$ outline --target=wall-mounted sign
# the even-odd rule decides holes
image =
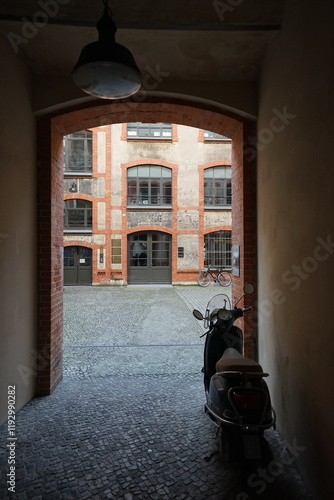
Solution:
[[[236,245],[235,244],[232,248],[232,268],[234,276],[240,276],[240,246]]]
[[[184,258],[184,247],[178,247],[178,258]]]

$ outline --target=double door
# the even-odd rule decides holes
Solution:
[[[128,280],[129,284],[166,284],[171,283],[171,236],[165,233],[164,232],[140,232],[129,235],[128,242]]]
[[[78,246],[70,246],[64,248],[64,285],[92,285],[92,250],[89,248]]]

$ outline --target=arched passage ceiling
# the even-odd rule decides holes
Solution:
[[[131,50],[146,80],[148,92],[179,93],[223,102],[223,93],[233,108],[234,100],[241,100],[241,106],[248,114],[255,116],[257,86],[262,60],[267,46],[279,30],[283,12],[284,0],[190,0],[186,2],[154,0],[109,0],[117,27],[116,40]],[[97,39],[96,23],[103,11],[103,0],[2,0],[0,8],[0,32],[5,36],[12,47],[24,60],[34,77],[34,97],[33,106],[35,111],[62,101],[62,91],[67,100],[83,97],[83,93],[75,87],[70,78],[70,74],[83,46]],[[53,92],[60,95],[52,101],[50,97]]]

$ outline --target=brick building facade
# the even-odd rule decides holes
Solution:
[[[185,125],[133,122],[100,126],[65,136],[64,141],[64,282],[69,285],[82,284],[195,283],[200,267],[209,266],[231,270],[232,189],[231,184],[231,140],[224,136]]]

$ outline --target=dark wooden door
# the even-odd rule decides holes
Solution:
[[[89,248],[77,246],[64,247],[64,285],[92,285],[92,250]]]
[[[169,234],[158,232],[139,232],[130,235],[128,239],[128,280],[129,284],[143,284],[147,283],[166,284],[171,283],[171,238]]]

